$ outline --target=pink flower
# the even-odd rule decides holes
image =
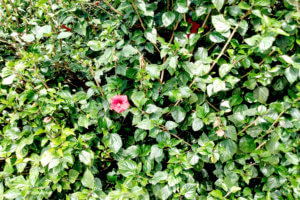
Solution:
[[[128,109],[130,105],[128,99],[126,95],[119,95],[115,96],[111,98],[111,102],[110,109],[116,111],[114,112],[120,113]]]
[[[189,34],[187,34],[188,39],[190,35],[191,34],[194,33],[197,33],[199,28],[200,28],[200,24],[196,23],[198,22],[193,22],[191,18],[189,18],[188,21],[188,23],[192,24],[192,26],[190,30],[190,34]]]

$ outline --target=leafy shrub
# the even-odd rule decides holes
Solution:
[[[299,15],[299,4],[294,0],[251,0],[247,1],[223,0],[136,0],[98,1],[92,2],[85,0],[1,0],[0,57],[1,74],[0,89],[0,199],[200,199],[253,199],[257,200],[274,199],[300,199],[299,164],[299,135],[300,121],[299,100],[300,96]],[[127,97],[130,105],[128,109]]]

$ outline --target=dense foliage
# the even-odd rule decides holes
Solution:
[[[300,87],[299,23],[300,19],[299,4],[296,0],[120,0],[113,1],[62,0],[0,0],[0,199],[66,199],[75,200],[98,199],[175,199],[192,199],[211,200],[216,199],[261,200],[271,199],[292,200],[300,199],[299,151],[300,109],[299,111]]]

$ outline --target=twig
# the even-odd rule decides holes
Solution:
[[[172,133],[163,125],[162,124],[163,130],[164,131],[166,131],[173,136],[180,140],[181,140],[186,144],[191,147],[193,146],[181,138],[177,135]]]
[[[106,5],[108,5],[111,10],[122,16],[124,15],[116,9],[110,4],[109,3],[107,0],[103,0]]]
[[[266,133],[267,134],[269,134],[271,131],[272,127],[274,127],[277,122],[278,122],[279,118],[283,115],[286,110],[285,108],[278,116],[276,119],[269,128]]]
[[[83,3],[81,2],[80,4],[84,12],[88,13]],[[97,32],[94,26],[91,26],[95,34],[97,33]],[[91,19],[89,15],[88,16],[88,20],[91,21]]]
[[[232,192],[230,189],[224,197],[225,198],[229,196]]]
[[[106,13],[114,17],[116,17],[116,16],[107,11],[99,5],[96,5],[96,7],[100,8],[102,10]]]
[[[233,37],[239,26],[239,24],[237,24],[233,30],[230,36],[222,49],[221,52],[216,59],[217,60],[214,60],[208,72],[209,73],[211,72],[214,67],[217,63],[220,58],[222,57],[230,42]]]
[[[137,15],[143,29],[145,32],[146,29],[140,16],[135,4],[133,0],[132,3],[132,5]]]
[[[44,86],[44,88],[45,86],[48,90],[49,88],[46,83],[41,77],[38,72],[37,67],[35,62],[34,64],[34,68],[37,75],[39,79],[42,83]]]
[[[12,1],[10,0],[9,1],[12,6],[14,13],[15,11],[17,15],[15,17],[17,25],[17,27],[19,27],[19,23],[18,16],[20,16],[17,9],[14,5]]]
[[[210,15],[211,11],[209,11],[209,12],[206,16],[204,21],[201,27],[202,28],[204,28],[208,19]]]
[[[255,150],[259,150],[262,146],[266,144],[266,141],[265,141],[259,145]]]
[[[278,121],[281,116],[285,113],[288,108],[287,108],[283,110],[278,116],[269,128],[266,133],[266,135],[270,133],[272,129],[272,127],[274,127]],[[266,144],[267,141],[265,141],[259,145],[256,149],[257,150],[258,150],[265,144]],[[300,100],[300,98],[298,98],[294,100],[292,104]]]
[[[220,58],[222,57],[230,42],[237,30],[239,26],[239,25],[244,18],[250,14],[252,9],[250,9],[246,14],[241,17],[240,22],[236,25],[227,41],[221,51],[221,52],[216,59],[216,60],[213,61],[213,63],[210,68],[208,72],[209,73],[211,72],[214,67],[217,63]]]
[[[276,50],[274,48],[268,55],[268,56],[263,59],[259,64],[260,67],[263,63],[264,63],[266,59],[272,55]],[[242,79],[249,75],[254,69],[253,67],[252,69],[241,77],[241,79]]]
[[[173,32],[169,41],[169,46],[171,44],[174,37],[175,32],[179,24],[179,22],[177,22],[174,28]]]
[[[241,21],[251,13],[252,9],[252,7],[248,12],[241,17],[240,21],[236,26],[228,39],[221,52],[215,61],[214,61],[209,70],[206,74],[206,75],[209,74],[217,62],[221,57],[225,51],[230,42],[238,28]],[[189,88],[191,88],[195,82],[196,80],[196,79],[195,77],[191,83],[190,82]],[[182,98],[178,100],[175,105],[177,105],[182,99]]]
[[[137,51],[139,55],[139,61],[141,76],[140,83],[140,87],[142,91],[143,88],[143,75],[142,70],[145,69],[146,65],[146,63],[144,59],[144,57],[140,51],[136,48]]]
[[[84,89],[87,89],[87,87],[83,81],[75,74],[77,73],[75,73],[68,68],[67,66],[69,66],[67,62],[65,61],[63,61],[64,65],[63,64],[61,65],[67,72],[72,80],[74,80],[80,83],[83,88],[84,86]]]
[[[146,29],[140,15],[134,2],[135,1],[132,1],[132,5],[135,11],[138,16],[138,18],[144,31],[146,31]],[[160,53],[160,51],[156,44],[154,43],[152,43],[157,51]]]
[[[177,22],[175,26],[171,37],[168,44],[170,45],[171,44],[174,37],[175,32],[179,24],[179,22]],[[160,83],[163,83],[164,73],[165,69],[163,69],[160,77]],[[166,60],[166,56],[165,56],[163,64],[164,64]]]
[[[238,132],[238,136],[239,135],[249,128],[250,127],[255,124],[260,117],[259,115],[255,120],[246,126],[245,128]]]
[[[10,11],[8,9],[6,4],[4,0],[1,0],[1,4],[3,5],[5,9],[7,14],[10,15],[11,15]]]
[[[218,109],[206,99],[205,101],[210,105],[208,106],[211,106],[215,111],[219,112],[221,110]]]
[[[102,90],[100,85],[95,76],[94,70],[93,70],[92,66],[89,65],[89,69],[93,77],[100,92],[103,97],[104,97],[104,94]]]

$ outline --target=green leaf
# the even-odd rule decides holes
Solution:
[[[150,130],[155,127],[154,126],[153,120],[147,119],[145,119],[137,123],[137,127],[144,130]]]
[[[259,87],[255,89],[253,93],[254,94],[254,98],[259,102],[264,104],[268,100],[269,92],[268,88],[264,87]]]
[[[163,151],[162,149],[157,146],[159,145],[153,145],[151,148],[151,150],[149,158],[151,159],[155,159],[158,163],[162,161],[160,160],[162,160],[164,156]]]
[[[250,153],[256,149],[256,145],[254,139],[251,137],[247,135],[245,136],[244,136],[240,139],[239,143],[239,147],[240,151],[244,152],[245,153]]]
[[[165,126],[167,126],[165,127],[169,130],[172,130],[176,128],[178,125],[178,124],[172,121],[167,121]]]
[[[213,32],[209,34],[209,38],[212,42],[217,43],[221,43],[225,41],[224,37],[219,33],[215,31],[213,31]]]
[[[212,2],[217,10],[220,11],[222,9],[224,2],[224,0],[212,0]]]
[[[200,47],[199,47],[196,52],[195,51],[194,57],[196,61],[200,60],[202,62],[206,63],[210,63],[211,61],[211,60],[208,56],[208,52],[206,48]]]
[[[233,194],[241,190],[241,188],[236,186],[233,186],[230,190],[232,194],[233,192]]]
[[[35,186],[36,183],[39,177],[39,168],[37,167],[33,167],[30,169],[29,176],[29,180],[31,185],[34,186]]]
[[[255,126],[251,127],[246,130],[247,134],[248,134],[252,137],[256,137],[260,135],[259,134],[264,130],[260,127],[258,126]]]
[[[22,38],[24,41],[29,43],[34,41],[35,39],[34,35],[32,34],[24,34],[22,37]]]
[[[185,119],[186,113],[186,112],[182,107],[178,106],[177,106],[173,108],[171,114],[176,123],[180,123],[181,122]]]
[[[113,153],[117,153],[120,149],[122,146],[122,141],[121,137],[117,134],[113,133],[114,134],[109,134],[109,145],[108,145],[110,149]]]
[[[213,25],[215,28],[217,32],[222,32],[220,33],[226,32],[230,30],[230,24],[225,20],[224,16],[220,14],[221,15],[218,15],[212,16],[212,21]]]
[[[267,150],[273,154],[279,153],[278,152],[279,142],[277,141],[281,138],[277,135],[272,135],[271,139],[265,144],[267,145],[265,145]]]
[[[225,81],[220,80],[222,79],[216,78],[213,83],[213,89],[214,93],[218,93],[220,91],[225,91],[226,89]]]
[[[210,69],[210,65],[208,64],[204,64],[200,61],[196,61],[195,63],[187,62],[185,63],[184,67],[187,72],[191,74],[191,76],[202,76],[206,75],[209,71]]]
[[[95,187],[95,182],[93,174],[87,169],[84,174],[82,179],[81,180],[82,185],[91,189]]]
[[[147,99],[146,100],[145,95],[144,93],[140,91],[138,92],[139,91],[134,91],[132,95],[131,94],[131,99],[133,102],[137,107],[141,107],[146,103]]]
[[[73,169],[72,168],[69,172],[69,179],[70,183],[74,183],[76,181],[79,174],[79,172]]]
[[[74,29],[75,32],[83,36],[86,36],[86,30],[88,26],[88,23],[85,21],[81,22],[79,22],[75,24]]]
[[[236,143],[231,140],[227,139],[220,142],[220,147],[225,149],[223,150],[225,151],[220,150],[220,158],[222,162],[225,162],[231,159],[232,159],[233,155],[237,152],[237,147]]]
[[[297,155],[290,152],[287,152],[285,155],[285,157],[290,163],[294,165],[298,165],[299,161],[299,157]]]
[[[225,129],[225,136],[235,141],[237,140],[237,132],[235,127],[233,126],[229,126],[228,126],[226,131]]]
[[[299,70],[292,67],[287,67],[289,68],[286,68],[284,73],[286,77],[290,84],[293,84],[298,78]]]
[[[124,46],[122,50],[122,55],[125,57],[132,57],[134,55],[138,53],[137,49],[136,49],[131,45],[128,44]]]
[[[131,160],[123,160],[119,162],[118,163],[118,167],[121,174],[126,177],[131,176],[136,174],[137,166],[136,162],[135,162]]]
[[[193,152],[188,152],[187,157],[187,161],[192,165],[194,165],[198,163],[200,159],[199,155],[197,153]]]
[[[3,85],[8,85],[12,84],[14,80],[16,77],[16,75],[14,74],[11,75],[3,79],[2,82]]]
[[[158,113],[162,112],[162,108],[160,108],[153,104],[147,104],[146,108],[146,112],[149,113]]]
[[[194,118],[196,119],[193,119],[192,126],[193,131],[196,131],[194,132],[201,130],[203,128],[204,124],[202,120],[198,118]]]
[[[90,165],[89,166],[92,164],[93,154],[91,152],[84,150],[79,154],[79,160],[86,165]]]
[[[18,189],[10,189],[6,191],[5,190],[4,196],[3,194],[4,199],[13,199],[13,200],[17,199],[21,199],[22,197],[21,191]]]
[[[150,29],[152,30],[148,29],[144,32],[144,34],[147,40],[148,39],[151,43],[156,44],[156,40],[157,32],[155,28]]]
[[[2,182],[0,182],[0,200],[3,200],[4,187]]]
[[[57,37],[57,39],[63,39],[68,38],[74,33],[68,32],[63,32],[59,33],[59,35]]]
[[[134,137],[135,141],[143,141],[147,135],[147,132],[143,130],[139,129],[137,129],[134,134]]]
[[[157,171],[159,172],[155,172],[155,173],[151,180],[150,179],[151,184],[156,185],[157,183],[166,181],[168,178],[168,173],[165,171]]]
[[[214,190],[209,193],[209,194],[213,196],[214,197],[221,199],[223,199],[223,195],[221,191],[219,190]]]
[[[80,115],[78,121],[78,125],[83,127],[88,128],[90,124],[88,123],[90,122],[87,117],[86,115]]]
[[[238,32],[240,34],[243,36],[245,36],[246,32],[248,31],[248,27],[249,27],[247,22],[248,21],[244,20],[239,23]]]
[[[158,197],[158,199],[167,200],[172,193],[172,192],[168,185],[163,186],[163,187],[159,185],[157,185],[153,188],[155,189],[153,190],[156,197]]]
[[[92,40],[88,42],[87,45],[89,47],[94,51],[100,51],[102,49],[101,44],[101,42],[96,40]]]
[[[172,12],[165,12],[162,16],[162,21],[164,26],[167,27],[171,25],[174,21],[176,17],[176,15]]]
[[[188,8],[187,1],[185,0],[176,0],[175,6],[175,10],[179,13],[183,14],[188,12]]]
[[[262,51],[264,51],[270,48],[275,40],[275,38],[271,36],[269,36],[262,38],[262,39],[259,44],[259,49]]]
[[[219,68],[219,73],[222,78],[229,72],[230,72],[231,68],[232,70],[233,65],[231,64],[222,64]]]
[[[146,69],[149,74],[150,74],[151,78],[155,79],[159,79],[160,78],[160,74],[161,68],[159,65],[154,64],[150,64],[146,66]]]
[[[184,185],[183,186],[180,191],[181,194],[184,195],[185,198],[188,199],[195,199],[196,191],[197,187],[195,186],[198,186],[194,183],[188,183]]]
[[[193,92],[192,91],[188,86],[181,86],[179,89],[179,91],[181,95],[183,98],[187,98],[190,97]]]

